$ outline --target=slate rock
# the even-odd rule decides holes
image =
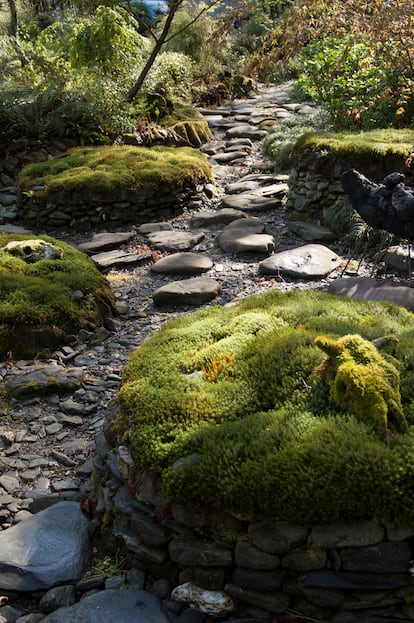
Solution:
[[[184,566],[216,567],[219,566],[226,567],[233,565],[233,556],[232,551],[218,546],[212,543],[206,543],[195,541],[186,541],[178,539],[173,539],[169,546],[169,551],[171,559],[179,565]]]
[[[338,572],[327,570],[315,570],[307,573],[303,581],[304,587],[315,586],[322,588],[331,588],[343,590],[364,591],[392,590],[399,589],[404,586],[414,586],[414,578],[407,573],[403,574],[359,573],[342,571]]]
[[[260,140],[266,136],[267,136],[267,132],[264,130],[259,130],[256,126],[248,124],[243,124],[234,126],[226,131],[226,138],[249,138],[252,140]]]
[[[152,258],[150,252],[138,253],[128,252],[117,249],[116,250],[99,253],[91,256],[92,260],[99,269],[104,270],[110,270],[111,268],[132,265],[138,265],[143,263]]]
[[[8,371],[4,379],[6,387],[11,396],[18,398],[24,396],[43,393],[67,393],[72,392],[80,387],[85,377],[84,371],[79,368],[67,368],[58,364],[35,364],[27,366],[21,369],[12,369]]]
[[[235,568],[233,572],[232,579],[233,583],[241,587],[253,590],[268,591],[280,590],[282,588],[284,580],[286,576],[286,572],[281,570],[265,571],[240,568]]]
[[[180,252],[165,257],[159,260],[152,265],[150,271],[163,274],[193,275],[196,274],[200,274],[207,271],[212,268],[213,262],[207,256],[190,252]]]
[[[40,611],[46,614],[52,612],[61,607],[67,607],[75,604],[77,600],[77,591],[75,585],[67,585],[63,586],[55,587],[47,591],[40,600],[38,606]]]
[[[88,555],[88,521],[82,512],[78,503],[62,501],[38,513],[32,517],[0,533],[0,589],[9,590],[17,590],[23,592],[49,588],[55,585],[78,580],[84,570]]]
[[[283,554],[304,543],[308,537],[309,529],[303,526],[286,522],[279,522],[263,521],[250,524],[248,530],[248,537],[256,547],[270,554]]]
[[[290,603],[289,596],[282,592],[277,591],[267,592],[256,591],[242,588],[232,583],[230,583],[225,585],[225,592],[234,598],[260,608],[268,612],[279,614],[284,614],[289,607]]]
[[[72,606],[59,609],[42,619],[42,623],[113,623],[117,621],[124,623],[172,623],[172,618],[162,605],[159,599],[145,591],[137,590],[119,590],[107,589],[91,595]]]
[[[165,306],[188,305],[200,305],[216,298],[221,291],[221,286],[216,280],[205,277],[198,277],[179,281],[174,281],[159,288],[153,293],[154,305]]]
[[[339,522],[327,525],[317,525],[313,527],[309,537],[309,544],[314,547],[318,548],[357,547],[365,547],[378,544],[384,539],[385,531],[384,527],[372,520],[360,520],[357,522]]]
[[[277,569],[280,565],[280,557],[276,555],[265,552],[259,549],[252,544],[246,541],[240,541],[236,543],[235,552],[235,561],[237,566],[248,569],[261,570],[272,570]]]
[[[311,242],[331,242],[337,239],[336,238],[335,234],[325,227],[312,223],[301,221],[290,221],[286,223],[288,230],[296,234],[306,241]]]
[[[381,543],[377,545],[364,548],[353,548],[345,549],[340,553],[344,571],[375,573],[403,573],[407,571],[411,557],[411,550],[410,546],[406,541],[401,542]]]
[[[227,164],[235,161],[240,159],[244,159],[248,155],[246,151],[242,150],[236,150],[238,151],[233,151],[220,153],[213,156],[215,162],[222,164]]]
[[[262,233],[266,227],[257,219],[239,219],[226,226],[217,238],[217,243],[223,251],[236,254],[246,253],[269,254],[274,248],[274,240],[273,236]]]
[[[390,280],[378,281],[373,278],[365,277],[351,277],[347,278],[338,278],[330,284],[328,291],[332,294],[344,296],[361,300],[366,300],[387,301],[406,308],[410,311],[414,311],[414,289],[407,286],[399,285],[394,283]]]
[[[77,249],[88,254],[93,254],[112,250],[117,248],[123,244],[132,240],[136,234],[133,230],[128,232],[123,232],[115,233],[103,232],[94,234],[90,241],[79,244]]]
[[[219,224],[228,224],[238,219],[248,217],[242,211],[232,208],[223,208],[212,212],[202,211],[193,214],[191,221],[192,224],[198,226],[205,226]]]
[[[341,258],[335,253],[323,245],[315,244],[310,244],[275,254],[259,263],[259,272],[262,274],[280,274],[296,278],[324,278],[340,266]]]
[[[227,574],[225,568],[221,567],[187,567],[180,572],[179,577],[179,582],[184,583],[191,582],[202,588],[210,590],[222,590],[225,583]]]
[[[282,201],[282,197],[265,197],[261,195],[257,195],[252,193],[239,193],[241,194],[227,195],[223,198],[222,203],[223,208],[239,209],[245,212],[262,212],[275,209],[281,206]]]
[[[204,239],[205,235],[203,232],[189,232],[168,230],[170,231],[160,231],[149,233],[147,237],[152,247],[156,249],[166,250],[171,252],[178,251],[184,251],[189,250]]]
[[[159,231],[164,231],[172,229],[170,223],[166,222],[150,222],[148,223],[144,223],[138,227],[137,231],[142,234],[147,234]]]
[[[326,551],[321,549],[318,550],[313,548],[301,547],[303,548],[298,548],[287,553],[282,560],[282,566],[285,568],[303,572],[311,570],[324,568],[326,564]]]

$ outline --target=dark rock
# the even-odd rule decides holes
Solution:
[[[60,502],[40,512],[23,522],[0,533],[0,588],[7,590],[17,590],[22,592],[48,588],[60,583],[78,580],[83,572],[88,557],[88,522],[77,503],[73,502]]]
[[[205,277],[198,277],[179,281],[175,281],[160,287],[153,294],[154,304],[161,306],[192,305],[196,306],[210,301],[217,297],[221,291],[221,287],[219,283],[213,279]]]
[[[67,607],[75,604],[77,600],[76,587],[72,585],[55,587],[46,592],[40,600],[38,606],[40,611],[46,614],[50,613],[61,607]]]
[[[194,583],[202,588],[209,590],[222,590],[226,581],[227,572],[225,568],[217,567],[188,567],[182,570],[179,575],[179,580],[180,584],[188,582]]]
[[[341,551],[341,557],[344,571],[375,573],[405,573],[408,569],[410,560],[412,555],[410,546],[406,541],[401,542],[381,543],[377,545],[364,548],[351,548]]]
[[[282,566],[285,568],[303,572],[315,569],[321,569],[325,567],[326,563],[326,554],[325,550],[308,547],[302,547],[289,552],[282,558]]]
[[[102,252],[110,251],[119,247],[123,244],[132,240],[136,236],[136,232],[131,231],[129,232],[109,233],[105,232],[94,234],[90,241],[80,244],[77,248],[82,251],[89,254],[94,254]]]
[[[110,270],[111,268],[132,265],[140,265],[151,259],[151,253],[149,252],[140,253],[128,252],[120,250],[115,250],[111,251],[98,253],[90,257],[100,270]]]
[[[206,543],[194,541],[185,541],[174,539],[169,546],[169,552],[172,560],[182,566],[219,567],[225,567],[233,565],[233,554],[231,550],[226,549],[219,547],[213,543]]]
[[[303,582],[304,586],[315,586],[323,588],[335,588],[343,590],[348,590],[367,591],[400,589],[403,586],[414,586],[414,578],[406,574],[388,574],[388,575],[377,573],[370,574],[347,572],[337,572],[325,570],[327,571],[312,571],[308,572]]]
[[[130,517],[131,528],[141,538],[143,542],[149,545],[158,546],[164,545],[169,539],[169,535],[167,530],[148,515],[143,513],[133,512]]]
[[[253,544],[264,551],[273,554],[283,554],[305,542],[309,533],[309,529],[304,526],[282,522],[276,522],[264,521],[250,524],[248,531],[248,535]]]
[[[284,614],[289,607],[290,604],[290,600],[288,595],[282,592],[275,591],[271,592],[264,592],[249,590],[238,586],[234,584],[227,584],[224,591],[232,597],[263,609],[269,612],[277,614]]]
[[[378,281],[373,278],[365,277],[352,277],[348,278],[339,278],[332,282],[328,288],[328,292],[336,295],[340,295],[361,300],[368,300],[387,301],[406,308],[410,311],[414,311],[414,289],[412,288],[394,283],[390,280]]]
[[[232,579],[233,583],[243,588],[264,591],[272,591],[281,589],[287,572],[281,570],[269,571],[252,570],[250,569],[236,568],[233,572]]]
[[[237,566],[249,569],[266,570],[274,570],[280,566],[280,557],[260,550],[252,544],[245,541],[240,541],[236,544],[235,551],[235,561]]]

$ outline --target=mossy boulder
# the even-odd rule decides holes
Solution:
[[[57,197],[68,196],[75,194],[85,197],[100,195],[121,196],[123,192],[133,197],[133,192],[144,191],[153,196],[161,188],[178,194],[188,186],[211,180],[211,168],[206,157],[197,150],[187,147],[178,148],[157,146],[151,147],[113,146],[73,148],[61,156],[39,163],[29,165],[22,170],[18,180],[18,187],[21,195],[34,199],[53,200]]]
[[[230,307],[212,307],[175,319],[162,327],[132,355],[124,371],[119,398],[120,413],[108,432],[114,443],[129,444],[136,461],[160,476],[163,490],[171,500],[195,507],[203,506],[283,520],[308,523],[362,517],[401,522],[414,520],[414,471],[411,464],[414,435],[414,316],[408,310],[387,303],[352,301],[315,291],[281,293],[271,290]],[[340,363],[356,365],[362,357],[361,365],[371,369],[372,392],[369,399],[357,407],[339,386],[331,393]],[[326,349],[344,354],[331,365],[315,342],[317,336]],[[384,437],[384,413],[396,432]],[[384,343],[388,346],[378,354],[372,341]],[[357,373],[352,378],[358,387]]]
[[[408,173],[405,163],[414,143],[414,129],[393,129],[381,129],[364,132],[343,132],[339,133],[327,132],[306,132],[298,140],[294,146],[290,156],[291,164],[296,168],[301,169],[306,168],[319,173],[327,179],[337,179],[341,173],[350,168],[354,168],[368,177],[379,181],[391,172],[395,171]]]
[[[48,236],[43,236],[37,239],[30,235],[0,234],[0,360],[8,356],[17,357],[30,357],[41,351],[47,351],[56,347],[61,343],[66,333],[72,333],[81,327],[101,324],[106,316],[112,313],[113,296],[109,285],[88,257],[69,245]],[[76,291],[81,293],[79,297],[73,296]]]
[[[407,432],[407,426],[401,404],[399,374],[395,366],[388,362],[382,357],[373,344],[364,339],[359,335],[346,335],[338,339],[327,336],[317,336],[315,343],[327,356],[317,370],[330,386],[330,396],[335,404],[353,414],[357,419],[372,425],[379,434],[385,437],[389,426],[399,432]]]

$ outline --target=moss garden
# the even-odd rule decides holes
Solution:
[[[281,293],[273,290],[228,307],[213,306],[175,319],[164,325],[132,355],[124,371],[119,398],[120,412],[110,431],[113,442],[129,444],[136,461],[160,476],[161,486],[170,500],[194,507],[206,506],[254,517],[309,523],[369,517],[393,524],[414,521],[414,314],[388,303],[354,301],[315,291]]]
[[[102,314],[111,310],[113,296],[109,285],[88,257],[69,245],[48,236],[33,239],[33,235],[0,234],[0,358],[33,356],[37,352],[32,337],[36,331],[43,331],[53,335],[54,341],[61,342],[66,332],[72,333],[81,327],[100,324],[102,320]],[[73,294],[76,290],[83,294],[79,301],[74,299]]]

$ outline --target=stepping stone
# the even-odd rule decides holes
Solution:
[[[25,366],[21,369],[15,368],[10,369],[4,378],[4,382],[7,390],[11,396],[18,398],[24,396],[48,393],[72,393],[81,386],[86,374],[81,368],[73,367],[67,368],[57,364],[36,364]]]
[[[124,590],[108,589],[91,594],[72,606],[59,608],[52,613],[42,618],[42,623],[112,623],[116,622],[129,623],[171,623],[172,618],[157,597],[143,590]]]
[[[200,147],[200,151],[209,155],[213,155],[219,153],[223,151],[226,145],[226,141],[215,141],[207,143],[206,143]]]
[[[148,223],[145,223],[139,226],[137,230],[140,234],[144,234],[144,235],[158,231],[164,231],[171,230],[171,225],[167,222],[152,222]]]
[[[236,151],[226,152],[215,154],[213,157],[216,162],[220,164],[225,164],[243,158],[244,160],[248,154],[244,151],[238,150]]]
[[[264,130],[260,130],[255,126],[248,124],[243,124],[241,125],[237,125],[231,128],[226,131],[226,137],[229,138],[237,138],[235,137],[249,138],[253,140],[260,140],[267,136],[267,132]]]
[[[223,251],[235,254],[254,253],[262,255],[271,253],[274,249],[274,240],[273,236],[263,233],[266,227],[257,219],[239,219],[229,224],[221,233],[217,238],[217,243]]]
[[[291,232],[296,234],[305,240],[311,242],[331,242],[337,239],[335,234],[328,229],[319,225],[301,221],[291,221],[286,223],[287,227]]]
[[[409,250],[409,247],[405,245],[397,245],[388,248],[385,252],[379,252],[376,257],[376,259],[383,262],[388,266],[399,271],[408,273],[411,262],[411,269],[414,270],[414,249]]]
[[[189,250],[204,239],[205,235],[203,232],[193,232],[175,231],[172,230],[168,231],[160,231],[151,233],[147,236],[151,246],[157,249],[171,251],[184,251]]]
[[[152,258],[151,252],[139,253],[128,252],[116,249],[116,250],[99,253],[91,256],[91,259],[100,270],[109,270],[114,267],[141,264]]]
[[[250,191],[255,190],[260,186],[260,182],[253,180],[239,180],[239,181],[229,184],[225,188],[226,194],[239,194],[246,191]]]
[[[410,311],[414,312],[414,289],[410,287],[401,285],[394,283],[390,280],[378,281],[376,279],[367,277],[352,277],[348,278],[339,278],[333,281],[328,288],[328,292],[332,294],[344,296],[361,300],[387,301],[406,308]]]
[[[162,274],[176,274],[189,275],[200,274],[209,270],[213,265],[211,259],[204,255],[188,252],[181,252],[163,258],[154,263],[151,267],[150,271]]]
[[[93,236],[90,241],[78,245],[78,250],[91,254],[108,251],[118,248],[119,246],[132,240],[136,234],[133,230],[128,232],[116,233],[103,232],[105,233],[98,233]]]
[[[236,171],[236,167],[230,165],[226,166],[227,165],[214,164],[212,168],[213,175],[216,180],[220,180],[225,179],[229,176],[233,175]]]
[[[33,231],[24,228],[24,227],[8,224],[0,224],[0,232],[15,234],[31,234],[32,232]]]
[[[271,198],[265,198],[249,193],[243,193],[235,195],[228,195],[223,198],[222,203],[223,208],[230,208],[247,212],[253,212],[273,210],[274,209],[279,208],[282,202],[282,198],[275,197]]]
[[[154,305],[165,306],[196,305],[201,305],[210,301],[217,297],[221,291],[221,287],[219,283],[213,279],[205,277],[200,277],[179,281],[175,281],[165,285],[156,290],[153,294]]]
[[[275,254],[259,263],[259,272],[262,274],[280,274],[296,278],[323,278],[339,267],[341,263],[341,258],[336,254],[325,246],[316,244],[310,244]]]
[[[88,555],[88,521],[81,511],[79,503],[62,501],[40,512],[0,533],[0,590],[27,592],[50,588],[55,585],[72,582],[81,578]]]
[[[205,226],[217,224],[228,224],[237,219],[246,218],[248,217],[240,210],[229,208],[224,208],[211,212],[205,211],[201,211],[193,214],[191,220],[192,225],[199,226]]]
[[[234,138],[225,142],[225,147],[228,148],[237,146],[244,147],[248,147],[252,148],[253,146],[253,142],[248,138]]]

